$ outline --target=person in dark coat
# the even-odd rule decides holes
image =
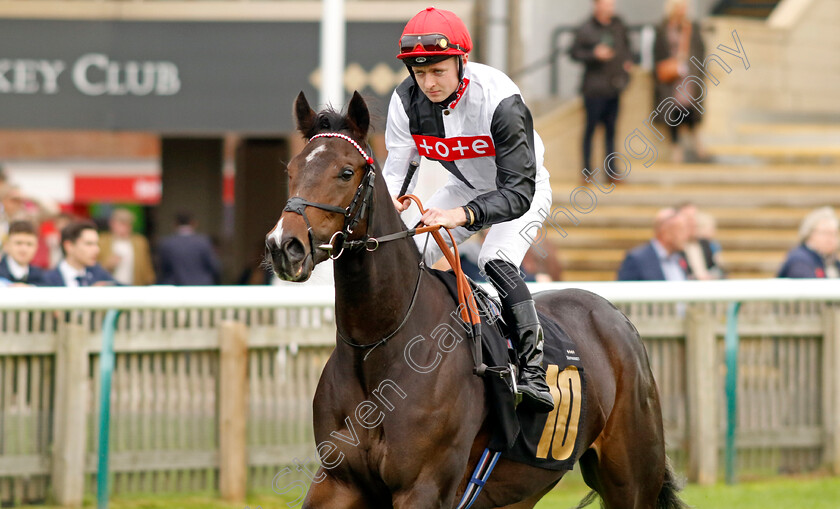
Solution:
[[[801,243],[789,252],[779,272],[777,277],[788,278],[835,278],[840,277],[840,263],[837,259],[838,241],[838,227],[840,223],[835,213],[831,207],[823,207],[812,212],[803,220],[799,233]]]
[[[38,237],[35,225],[29,221],[19,220],[10,223],[7,240],[3,245],[4,254],[0,260],[0,282],[6,285],[17,286],[39,285],[43,284],[43,270],[38,267],[30,265],[36,254],[38,243]]]
[[[44,286],[60,286],[75,287],[98,286],[109,286],[118,284],[106,270],[96,262],[100,250],[97,226],[92,221],[73,221],[61,230],[61,246],[64,258],[55,269],[45,272],[44,277]]]
[[[628,252],[619,269],[617,279],[621,281],[670,280],[686,280],[690,276],[687,263],[682,252],[689,238],[689,232],[686,217],[673,208],[659,210],[656,216],[654,226],[654,239],[647,243],[637,247]]]
[[[571,58],[584,64],[584,73],[581,88],[586,114],[586,122],[583,138],[583,163],[585,168],[593,169],[590,165],[592,137],[597,126],[603,123],[605,130],[606,156],[614,152],[615,127],[619,109],[619,95],[629,82],[629,71],[633,65],[626,26],[620,18],[614,15],[615,9],[615,0],[594,0],[593,16],[577,29],[570,53]]]
[[[675,99],[683,110],[687,110],[687,114],[677,126],[670,126],[672,145],[672,161],[681,163],[685,158],[684,151],[680,142],[680,131],[683,127],[690,132],[694,152],[698,159],[704,159],[706,155],[700,139],[698,129],[702,114],[691,103],[685,95],[677,92],[676,88],[681,85],[686,77],[691,74],[702,79],[703,75],[689,64],[690,57],[695,57],[702,63],[705,58],[705,50],[699,24],[691,21],[687,18],[687,0],[667,0],[666,5],[666,17],[656,29],[654,48],[654,109],[669,97]],[[676,59],[678,74],[665,82],[658,76],[657,68],[667,59]],[[700,89],[698,84],[691,81],[687,84],[687,91],[694,97],[700,97]]]
[[[208,236],[195,232],[195,223],[190,214],[182,213],[176,217],[177,232],[163,239],[158,247],[157,254],[159,266],[159,276],[158,283],[163,284],[183,286],[198,286],[219,284],[220,278],[221,265]]]

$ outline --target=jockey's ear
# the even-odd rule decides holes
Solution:
[[[297,128],[304,136],[308,136],[309,133],[313,126],[315,117],[315,113],[310,106],[305,96],[303,91],[301,91],[296,99],[294,107],[294,114]]]
[[[355,91],[349,103],[347,111],[347,117],[353,126],[357,131],[361,138],[366,138],[370,123],[370,116],[368,108],[364,100],[357,90]]]

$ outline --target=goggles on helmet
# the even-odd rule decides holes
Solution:
[[[454,49],[464,52],[463,48],[456,44],[450,43],[449,39],[443,34],[436,33],[434,34],[411,34],[403,35],[400,39],[400,53],[410,53],[416,50],[418,46],[422,48],[422,51],[431,52],[441,52]]]

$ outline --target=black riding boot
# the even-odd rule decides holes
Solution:
[[[538,318],[533,300],[527,300],[511,306],[509,315],[512,319],[511,328],[515,331],[517,355],[520,361],[519,390],[523,395],[522,404],[536,412],[541,413],[550,412],[554,407],[554,401],[546,382],[546,372],[542,365],[543,355],[543,329],[539,323]]]
[[[536,412],[550,412],[554,407],[554,401],[545,380],[546,374],[542,366],[543,352],[543,332],[539,323],[533,299],[517,267],[504,260],[494,259],[486,262],[485,269],[489,280],[498,290],[504,311],[503,315],[516,337],[515,345],[521,369],[517,385],[523,397],[522,404]]]

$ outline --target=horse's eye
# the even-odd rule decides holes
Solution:
[[[339,176],[342,180],[349,181],[352,179],[355,173],[352,168],[346,167],[340,171]]]

